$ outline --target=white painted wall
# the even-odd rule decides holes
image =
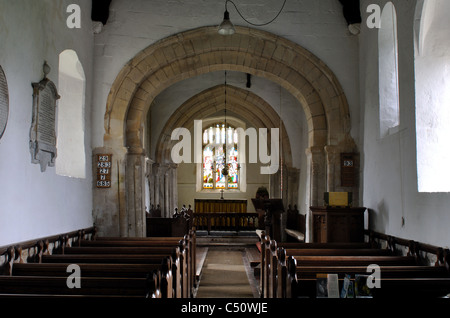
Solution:
[[[398,27],[400,114],[400,124],[399,131],[384,138],[379,138],[379,103],[378,80],[378,31],[374,29],[368,29],[363,22],[360,43],[361,105],[363,111],[361,115],[361,127],[363,142],[362,164],[363,186],[363,205],[371,210],[371,228],[377,231],[404,238],[445,247],[449,247],[450,235],[448,228],[450,221],[450,214],[448,210],[450,199],[450,193],[419,193],[417,186],[416,138],[415,117],[415,77],[414,60],[415,45],[414,26],[416,6],[416,1],[397,1],[396,6]],[[360,2],[364,22],[368,15],[364,10],[373,1],[365,0]],[[381,8],[386,1],[379,1]]]
[[[90,120],[87,116],[86,127],[87,175],[85,179],[63,177],[56,174],[54,166],[41,173],[39,165],[32,164],[29,149],[29,133],[32,116],[32,90],[31,83],[40,81],[43,76],[42,66],[45,59],[52,69],[48,76],[58,87],[58,61],[59,53],[68,48],[76,51],[85,70],[87,83],[86,114],[90,114],[92,93],[90,87],[92,83],[93,49],[93,38],[90,19],[90,0],[82,0],[53,1],[47,0],[32,1],[22,0],[12,1],[0,0],[0,62],[8,82],[9,94],[9,122],[0,143],[0,246],[22,241],[80,229],[92,226],[92,191],[91,174]],[[82,29],[68,29],[66,25],[66,7],[72,3],[79,3],[81,9]]]

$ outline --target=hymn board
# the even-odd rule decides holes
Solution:
[[[99,188],[110,188],[111,186],[111,171],[112,163],[111,159],[112,155],[110,154],[100,154],[96,156],[97,178],[96,183],[96,187]]]

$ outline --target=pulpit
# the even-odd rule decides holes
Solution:
[[[270,238],[280,242],[282,241],[282,237],[281,230],[282,232],[281,216],[284,210],[282,199],[252,199],[252,202],[257,212],[264,215],[264,225],[263,227],[265,231],[270,237]]]
[[[340,207],[325,206],[321,207],[309,207],[312,213],[313,227],[313,242],[318,243],[341,242],[364,242],[364,213],[366,209],[365,207]]]

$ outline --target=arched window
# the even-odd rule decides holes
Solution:
[[[388,2],[383,9],[381,17],[381,25],[378,36],[379,62],[379,75],[380,123],[380,137],[384,137],[394,132],[400,121],[399,105],[398,60],[397,21],[395,8],[392,2]]]
[[[448,34],[450,27],[450,22],[447,16],[450,11],[450,0],[429,0],[424,2],[420,22],[419,35],[417,39],[415,62],[416,108],[416,132],[418,187],[418,192],[450,192],[450,148],[448,144],[450,133],[450,41]]]
[[[57,148],[58,152],[55,165],[57,174],[71,177],[82,178],[86,178],[85,129],[84,119],[85,97],[85,74],[82,66],[75,51],[71,50],[65,50],[59,54],[59,70],[58,89],[61,97],[58,103],[58,112],[57,127],[58,131]]]
[[[202,185],[203,189],[239,189],[238,136],[236,131],[232,126],[225,127],[225,124],[216,124],[204,130],[203,135],[203,154]],[[227,171],[223,170],[227,167]]]

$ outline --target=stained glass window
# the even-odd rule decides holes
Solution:
[[[227,129],[224,124],[217,124],[213,127],[210,127],[204,130],[203,135],[203,169],[202,173],[203,181],[203,189],[239,189],[239,174],[237,134],[236,130],[229,126]],[[225,164],[228,168],[228,175],[223,175]]]

